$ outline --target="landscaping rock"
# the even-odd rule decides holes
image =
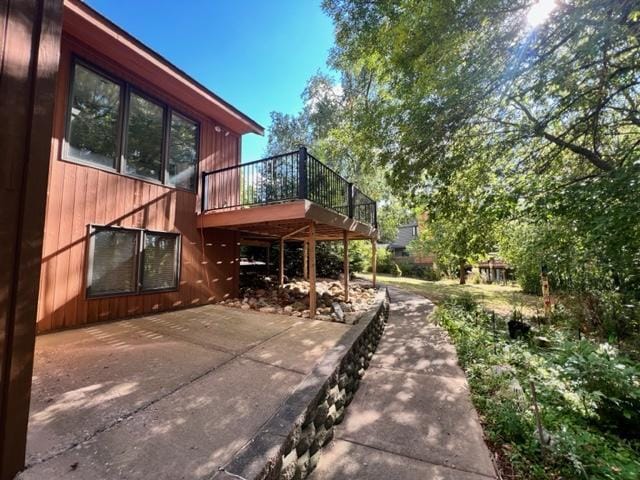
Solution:
[[[333,302],[332,305],[333,312],[336,316],[338,322],[344,322],[345,318],[344,312],[342,308],[340,303],[336,302]]]
[[[239,297],[235,299],[223,299],[220,304],[245,310],[252,309],[265,313],[276,313],[305,318],[309,318],[309,281],[292,279],[281,287],[266,277],[259,282],[260,288],[243,288]],[[344,323],[352,325],[357,323],[360,315],[369,309],[374,302],[376,291],[368,286],[356,283],[350,284],[349,302],[344,302],[344,289],[343,284],[335,281],[318,279],[316,283],[316,320]]]

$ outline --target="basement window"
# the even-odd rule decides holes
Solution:
[[[142,277],[141,286],[144,291],[171,290],[177,288],[178,258],[179,251],[178,246],[179,238],[177,234],[149,232],[144,232],[144,239]]]
[[[176,290],[179,284],[180,246],[180,234],[114,227],[93,226],[90,229],[87,276],[87,298],[123,295],[129,295],[149,292],[170,291]]]
[[[139,241],[139,232],[134,230],[101,227],[94,229],[90,236],[87,292],[89,296],[103,296],[119,294],[131,294],[137,292],[137,280]]]

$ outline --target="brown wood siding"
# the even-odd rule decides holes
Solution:
[[[239,253],[236,232],[209,229],[202,233],[196,226],[196,215],[200,204],[199,197],[194,193],[63,160],[61,156],[72,54],[78,54],[117,77],[130,82],[200,122],[200,152],[199,172],[237,164],[239,160],[239,136],[219,126],[222,131],[217,131],[215,122],[183,106],[179,100],[165,95],[154,85],[119,68],[113,60],[103,58],[97,53],[68,37],[64,37],[56,97],[55,120],[45,225],[43,257],[38,314],[38,333],[103,320],[108,320],[217,301],[226,295],[235,295],[238,289]],[[144,294],[95,299],[86,299],[86,252],[88,228],[90,224],[123,226],[180,233],[182,241],[181,268],[179,289],[174,292]]]

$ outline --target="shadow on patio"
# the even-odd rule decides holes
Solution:
[[[203,478],[211,475],[237,452],[272,415],[328,348],[332,347],[349,328],[345,325],[240,311],[217,306],[205,306],[98,325],[38,337],[29,429],[27,468],[18,478],[25,479],[74,478],[83,479],[104,478]]]

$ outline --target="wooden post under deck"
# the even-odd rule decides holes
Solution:
[[[308,268],[308,243],[305,239],[303,242],[303,278],[307,281],[309,277]]]
[[[373,238],[372,240],[371,238],[372,250],[372,261],[371,259],[372,267],[372,282],[374,289],[376,286],[376,281],[377,259],[377,251],[376,253],[377,242],[375,238]]]
[[[284,239],[282,238],[280,239],[279,258],[280,262],[279,263],[279,285],[282,286],[284,285]]]
[[[343,234],[343,263],[344,285],[344,301],[347,302],[349,301],[349,278],[350,274],[349,267],[348,242],[348,231],[344,229]]]
[[[309,304],[310,318],[314,318],[316,313],[316,300],[317,302],[316,293],[316,248],[315,227],[315,223],[311,222],[309,230]]]
[[[266,269],[267,276],[268,275],[270,275],[270,268],[271,246],[270,243],[267,247]]]

